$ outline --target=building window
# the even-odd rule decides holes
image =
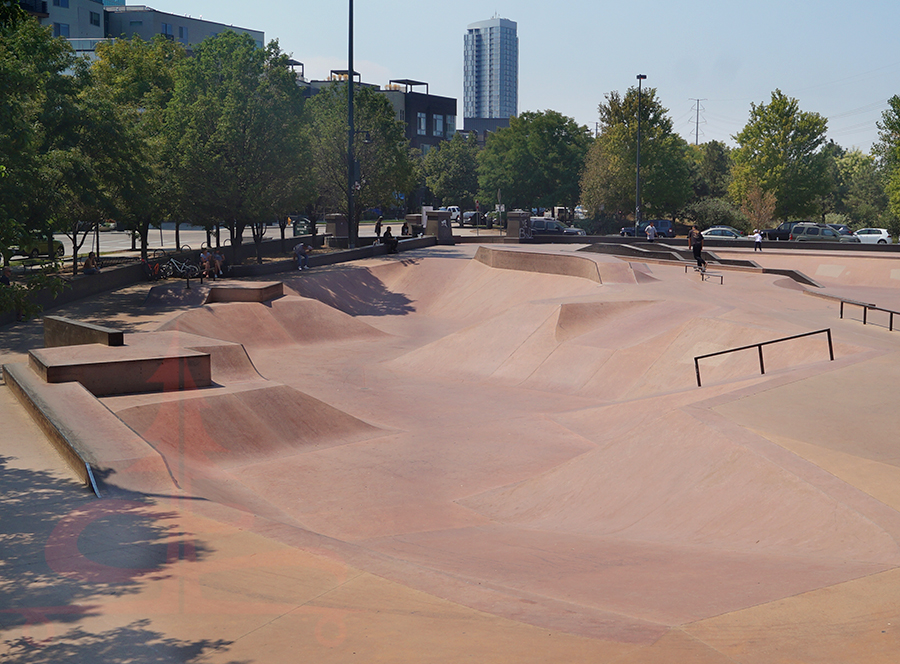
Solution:
[[[91,25],[98,26],[100,26],[100,14],[96,12],[90,12],[90,21]]]
[[[448,115],[446,125],[446,134],[448,138],[452,136],[456,131],[456,115]]]
[[[63,37],[68,38],[70,33],[70,28],[68,24],[54,23],[53,26],[53,37]]]
[[[69,8],[69,0],[53,0],[53,6],[58,7],[65,8]]]
[[[161,31],[160,29],[161,34],[169,36],[173,36],[174,34],[173,25],[166,23],[161,23]]]
[[[188,40],[188,28],[183,26],[179,26],[178,31],[179,29],[179,39],[185,42],[189,41]]]
[[[418,135],[427,135],[427,120],[425,112],[418,112],[417,115],[417,131]]]
[[[433,115],[433,135],[442,137],[444,133],[444,119],[442,115]]]
[[[142,20],[133,20],[129,22],[129,26],[132,27],[140,27],[144,24]]]

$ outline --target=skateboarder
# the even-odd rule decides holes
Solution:
[[[705,272],[707,263],[702,256],[703,237],[696,225],[694,224],[688,234],[688,246],[692,249],[694,258],[697,262],[697,267],[701,272]]]

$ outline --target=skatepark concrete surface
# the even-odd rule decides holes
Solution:
[[[437,247],[283,275],[284,296],[265,302],[205,302],[207,285],[140,285],[55,309],[52,314],[124,330],[125,347],[56,348],[36,353],[47,362],[96,362],[127,374],[132,356],[209,355],[210,386],[148,378],[146,390],[99,397],[78,383],[46,383],[30,368],[28,353],[44,346],[40,321],[8,326],[0,334],[5,381],[29,393],[93,468],[100,498],[81,484],[11,389],[0,388],[2,490],[0,544],[0,662],[505,662],[765,664],[900,662],[900,419],[895,401],[900,378],[900,331],[889,331],[887,315],[848,305],[841,319],[838,297],[900,311],[900,265],[894,257],[808,251],[717,252],[774,268],[798,270],[821,285],[816,289],[782,275],[709,266],[720,282],[673,263],[645,262],[580,251],[581,245],[472,245]],[[698,388],[694,357],[830,328],[834,360],[824,332],[764,346],[764,375],[757,347],[698,360],[703,386]]]

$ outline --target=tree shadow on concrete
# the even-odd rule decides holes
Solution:
[[[90,602],[105,595],[123,596],[137,593],[145,581],[170,578],[166,568],[180,560],[200,561],[209,553],[204,545],[181,533],[175,521],[176,513],[161,509],[145,497],[132,494],[120,494],[114,499],[98,499],[73,480],[62,479],[47,472],[12,467],[10,457],[0,455],[0,629],[20,628],[40,634],[51,626],[75,622],[99,614],[99,608]],[[2,662],[72,661],[62,654],[55,658],[33,653],[27,639],[5,643],[17,656],[0,656]],[[110,639],[127,640],[136,633],[129,628],[111,631]],[[88,640],[91,649],[102,653],[102,639],[98,636]],[[164,661],[151,658],[147,658],[83,660],[88,661]]]
[[[138,620],[128,625],[94,634],[75,627],[54,638],[48,643],[24,637],[3,642],[8,652],[1,661],[11,664],[57,664],[63,662],[70,664],[128,664],[136,662],[143,664],[165,664],[201,662],[212,652],[227,648],[232,642],[221,640],[207,640],[187,641],[168,637],[147,628],[150,620]],[[229,664],[248,664],[234,660]]]
[[[305,274],[292,279],[286,284],[301,296],[318,300],[343,312],[355,316],[371,316],[404,315],[414,312],[415,308],[409,298],[401,293],[392,292],[383,283],[366,268],[342,266],[338,269],[317,269],[314,278],[305,278]]]

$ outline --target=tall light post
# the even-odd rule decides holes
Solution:
[[[635,223],[635,238],[637,238],[641,219],[641,191],[640,168],[641,127],[641,117],[642,113],[641,106],[642,97],[641,90],[641,84],[648,76],[639,73],[636,77],[638,81],[638,106],[637,129],[636,171],[636,200]]]
[[[354,220],[354,205],[355,167],[354,140],[355,135],[354,126],[354,95],[353,34],[353,0],[349,0],[348,60],[348,158],[347,197],[348,207],[347,211],[348,235],[348,243],[350,248],[355,248],[357,236]]]

